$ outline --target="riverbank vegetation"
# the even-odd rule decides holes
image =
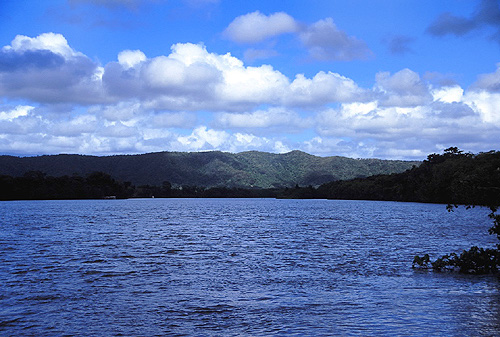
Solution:
[[[121,182],[102,172],[94,172],[84,177],[77,175],[57,177],[48,176],[44,173],[39,171],[30,171],[20,177],[0,176],[0,200],[53,200],[76,199],[115,199],[138,198],[257,198],[276,198],[280,190],[276,189],[252,189],[221,187],[208,188],[188,185],[173,187],[170,182],[166,181],[160,186],[143,185],[135,186],[128,182]]]

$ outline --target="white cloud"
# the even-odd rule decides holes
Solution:
[[[226,143],[230,136],[227,132],[223,131],[219,131],[207,129],[207,127],[202,126],[194,129],[191,135],[178,137],[177,141],[185,147],[193,151],[217,149],[224,143]]]
[[[243,62],[229,54],[221,55],[209,53],[203,45],[187,44],[177,44],[172,47],[172,53],[167,56],[160,56],[142,61],[137,69],[126,68],[116,63],[107,64],[103,79],[106,88],[117,97],[133,97],[147,101],[151,107],[159,109],[174,109],[193,110],[206,108],[211,109],[218,107],[224,109],[245,109],[249,106],[278,101],[283,95],[289,82],[288,78],[268,65],[263,65],[259,67],[245,67]]]
[[[432,91],[432,96],[429,103],[428,98],[420,100],[419,104],[407,104],[418,101],[415,97],[427,97],[427,89],[424,90],[420,81],[412,72],[406,70],[397,76],[384,75],[375,89],[377,91],[384,90],[385,100],[377,100],[365,103],[356,102],[341,104],[340,108],[323,110],[318,114],[316,125],[319,137],[305,143],[306,149],[312,149],[316,146],[320,152],[322,148],[337,149],[352,156],[357,153],[363,157],[368,155],[383,158],[423,158],[426,154],[442,151],[442,147],[455,146],[477,152],[486,150],[485,145],[498,137],[500,124],[500,114],[496,113],[496,107],[500,106],[500,94],[470,91],[464,94],[464,90],[457,86],[438,88]],[[399,105],[387,104],[387,94],[391,102],[399,102]],[[483,142],[489,137],[490,141]]]
[[[146,60],[146,56],[142,51],[138,50],[124,50],[118,54],[118,62],[126,69],[132,68],[133,67],[137,65]]]
[[[144,71],[145,76],[145,80],[150,87],[154,89],[173,88],[177,87],[182,89],[182,85],[186,83],[186,68],[183,63],[174,59],[162,56],[152,59]]]
[[[70,59],[74,57],[83,56],[83,54],[75,51],[69,46],[67,41],[62,34],[48,33],[44,33],[34,38],[22,35],[17,35],[12,42],[10,46],[4,46],[3,51],[13,51],[17,53],[23,53],[29,51],[40,51],[45,50],[62,56],[66,59]]]
[[[0,111],[0,120],[5,120],[12,121],[12,120],[22,116],[27,116],[32,109],[33,111],[34,107],[32,106],[27,106],[19,105],[14,108],[9,110],[10,111]]]
[[[106,137],[117,138],[121,138],[132,137],[136,135],[137,134],[137,130],[133,127],[126,126],[126,125],[118,121],[115,122],[107,123],[106,122],[104,127],[100,130],[99,134]]]
[[[410,107],[429,104],[432,100],[432,96],[429,87],[423,82],[418,74],[408,69],[404,69],[392,75],[388,72],[381,72],[376,75],[376,89],[380,94],[379,100],[382,105],[389,106],[397,106]]]
[[[300,27],[293,17],[283,12],[275,13],[267,16],[257,11],[236,17],[224,31],[224,35],[231,40],[242,43],[253,43],[262,41],[269,38],[283,34],[296,32]]]
[[[98,129],[100,124],[97,118],[93,115],[81,115],[74,118],[68,121],[65,120],[61,121],[55,121],[50,124],[47,129],[48,133],[53,136],[64,136],[68,138],[73,138],[80,135],[85,134],[90,134],[95,133]]]
[[[38,130],[44,127],[44,124],[42,120],[34,116],[29,115],[27,116],[20,116],[15,118],[9,119],[4,119],[0,120],[0,135],[11,138],[13,134],[25,137],[30,140],[32,134],[37,133]]]
[[[456,85],[455,86],[438,88],[432,91],[432,94],[434,101],[439,101],[447,103],[459,102],[461,101],[463,97],[464,91],[460,86]]]
[[[484,123],[491,123],[499,127],[500,127],[500,93],[493,93],[486,91],[471,91],[466,94],[464,98],[464,102],[468,105],[475,111],[479,113]]]
[[[81,53],[73,50],[61,34],[46,33],[34,38],[18,35],[9,46],[4,46],[0,51],[0,95],[7,97],[24,98],[38,102],[66,102],[87,104],[106,101],[107,99],[102,90],[100,75],[102,69],[97,64]]]
[[[338,74],[330,72],[326,73],[321,71],[310,79],[301,74],[297,75],[289,87],[285,96],[284,103],[291,105],[307,106],[322,105],[335,102],[347,102],[357,100],[363,100],[365,95],[367,95],[366,91],[358,87],[354,81]]]
[[[88,110],[96,114],[102,114],[105,120],[112,121],[129,121],[135,118],[142,113],[143,108],[139,102],[130,102],[126,101],[113,105],[109,105],[102,108],[96,107]]]
[[[331,137],[317,136],[304,142],[303,149],[305,152],[312,153],[319,155],[328,156],[333,153],[337,154],[342,153],[342,155],[352,158],[373,158],[376,148],[370,145],[340,137]]]
[[[242,61],[228,53],[223,55],[208,52],[202,44],[173,44],[171,54],[149,58],[140,50],[126,50],[118,53],[118,62],[111,62],[103,66],[97,64],[84,55],[71,49],[62,36],[51,34],[58,43],[44,43],[49,46],[58,45],[54,50],[63,50],[65,57],[47,50],[34,58],[26,51],[33,42],[45,41],[41,36],[26,40],[29,47],[3,48],[4,59],[14,65],[1,66],[2,56],[0,54],[0,94],[6,97],[23,98],[42,103],[63,102],[85,104],[117,104],[124,101],[138,101],[145,108],[156,110],[181,110],[188,111],[203,110],[247,111],[264,104],[285,104],[289,106],[312,106],[358,99],[364,92],[351,80],[338,74],[320,72],[310,79],[298,74],[292,83],[287,76],[267,64],[257,67],[245,66]],[[33,58],[38,63],[33,65]]]
[[[294,111],[280,107],[275,107],[265,110],[259,110],[248,113],[224,113],[216,114],[215,119],[215,125],[222,128],[239,129],[260,129],[277,128],[282,132],[289,132],[293,129],[303,129],[311,126],[311,122],[300,117],[298,113]]]
[[[266,103],[277,103],[283,95],[289,83],[288,78],[268,65],[264,65],[259,67],[235,67],[225,69],[223,73],[224,80],[223,84],[219,87],[219,93],[221,98],[229,102],[235,102],[259,104]]]
[[[286,153],[291,151],[292,149],[290,148],[285,144],[281,141],[277,141],[274,143],[273,152],[280,153]]]

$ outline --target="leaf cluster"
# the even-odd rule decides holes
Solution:
[[[428,254],[425,254],[423,257],[415,256],[412,267],[422,269],[429,269],[431,268],[436,271],[456,270],[461,273],[468,274],[474,274],[478,275],[483,274],[498,273],[500,266],[500,253],[498,249],[486,249],[473,246],[468,250],[464,250],[459,256],[455,253],[448,254],[441,257],[432,262]]]

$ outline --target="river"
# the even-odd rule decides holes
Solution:
[[[461,251],[475,245],[493,248],[496,238],[486,233],[491,224],[487,209],[459,209],[449,214],[444,205],[363,201],[245,199],[131,199],[127,200],[15,201],[0,202],[0,335],[13,336],[437,336],[500,336],[500,281],[495,276],[469,276],[413,270],[411,264],[414,256],[429,253],[435,258],[442,254]]]

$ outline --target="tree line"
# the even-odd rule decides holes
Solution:
[[[279,189],[253,189],[218,187],[208,188],[188,185],[173,187],[170,182],[166,181],[160,186],[145,185],[135,186],[129,182],[123,182],[116,180],[108,174],[103,172],[94,172],[84,177],[79,175],[53,177],[39,171],[30,171],[19,177],[0,175],[0,200],[52,200],[75,199],[106,199],[149,198],[155,197],[163,198],[274,198],[278,196]]]
[[[494,151],[476,154],[465,153],[454,146],[445,150],[443,154],[431,154],[421,164],[401,173],[382,175],[376,175],[365,178],[333,181],[322,185],[317,188],[307,187],[298,187],[284,190],[280,197],[289,198],[311,198],[394,201],[454,204],[480,205],[485,206],[500,205],[500,152]]]

